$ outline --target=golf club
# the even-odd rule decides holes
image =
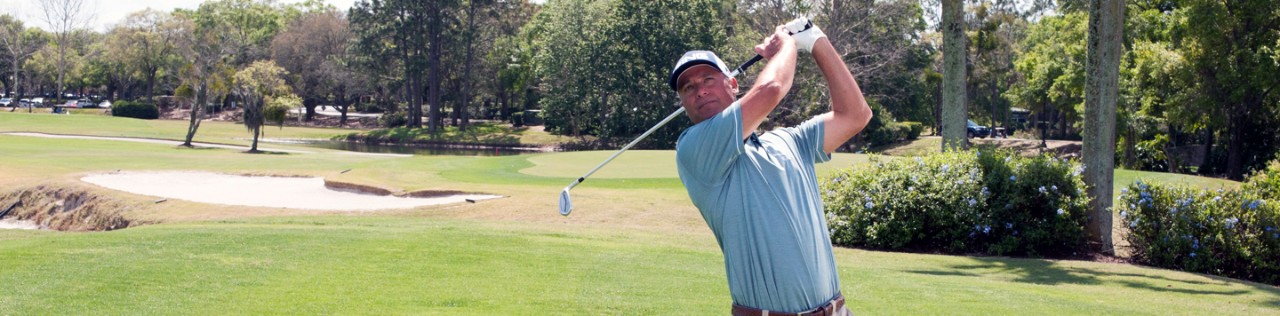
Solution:
[[[583,182],[590,176],[624,152],[678,116],[685,112],[685,108],[681,107],[638,137],[581,177],[572,182],[562,190],[559,200],[559,211],[561,215],[568,216],[572,210],[572,205],[569,191]],[[793,34],[802,32],[811,28],[812,24],[806,19],[798,19],[788,24],[788,29],[794,30],[799,29],[789,33]],[[763,58],[757,54],[752,58],[731,71],[728,77],[733,78]]]

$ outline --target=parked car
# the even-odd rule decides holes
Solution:
[[[12,106],[13,102],[13,99],[11,98],[0,98],[0,106],[4,106],[7,107]]]
[[[990,136],[990,129],[984,126],[977,124],[971,120],[967,120],[967,134],[970,139],[975,137],[984,138]]]
[[[30,102],[33,106],[38,107],[43,107],[45,99],[40,97],[38,97],[30,100]]]
[[[18,103],[20,107],[27,107],[32,106],[32,102],[28,99],[24,99],[26,98],[22,99]]]
[[[82,98],[76,101],[78,106],[82,108],[93,108],[97,107],[96,103],[91,100],[92,99],[86,98]]]
[[[61,107],[70,108],[79,108],[80,106],[77,100],[69,100],[64,103]]]

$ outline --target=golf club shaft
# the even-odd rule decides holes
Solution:
[[[590,176],[624,152],[657,130],[662,127],[681,114],[685,112],[685,108],[681,107],[657,124],[615,153],[603,162],[569,185],[566,190],[570,189],[585,181],[586,178]],[[743,71],[762,59],[763,56],[757,55],[752,58],[738,67],[732,70],[728,77],[732,78],[735,77]]]

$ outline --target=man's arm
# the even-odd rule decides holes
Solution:
[[[813,56],[827,81],[831,98],[832,111],[819,116],[824,121],[824,151],[829,154],[866,127],[873,115],[856,81],[838,53],[826,37],[822,37],[815,42],[813,48]]]
[[[767,38],[759,45],[755,47],[755,51],[769,61],[760,73],[752,87],[741,99],[742,123],[742,136],[744,140],[761,125],[771,111],[776,107],[789,91],[793,82],[796,64],[797,53],[794,40],[784,26],[777,26],[774,34]]]

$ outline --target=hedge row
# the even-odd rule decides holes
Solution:
[[[833,243],[844,246],[903,251],[1062,257],[1079,255],[1085,248],[1085,232],[1087,200],[1079,164],[1046,156],[1026,158],[1003,152],[960,151],[911,159],[896,159],[873,156],[872,162],[837,172],[823,180],[822,187]]]
[[[111,110],[112,116],[123,117],[127,117],[141,119],[159,119],[159,110],[156,105],[149,103],[129,101],[120,101],[112,104]]]
[[[1120,214],[1123,225],[1129,229],[1126,238],[1132,248],[1134,260],[1139,263],[1180,270],[1219,275],[1280,285],[1280,202],[1276,198],[1280,183],[1280,164],[1274,162],[1270,168],[1251,177],[1240,190],[1202,190],[1137,182],[1123,189],[1116,209]]]
[[[919,122],[889,122],[877,124],[869,124],[867,128],[866,137],[871,146],[882,146],[905,140],[913,140],[918,139],[923,130],[923,124]]]

